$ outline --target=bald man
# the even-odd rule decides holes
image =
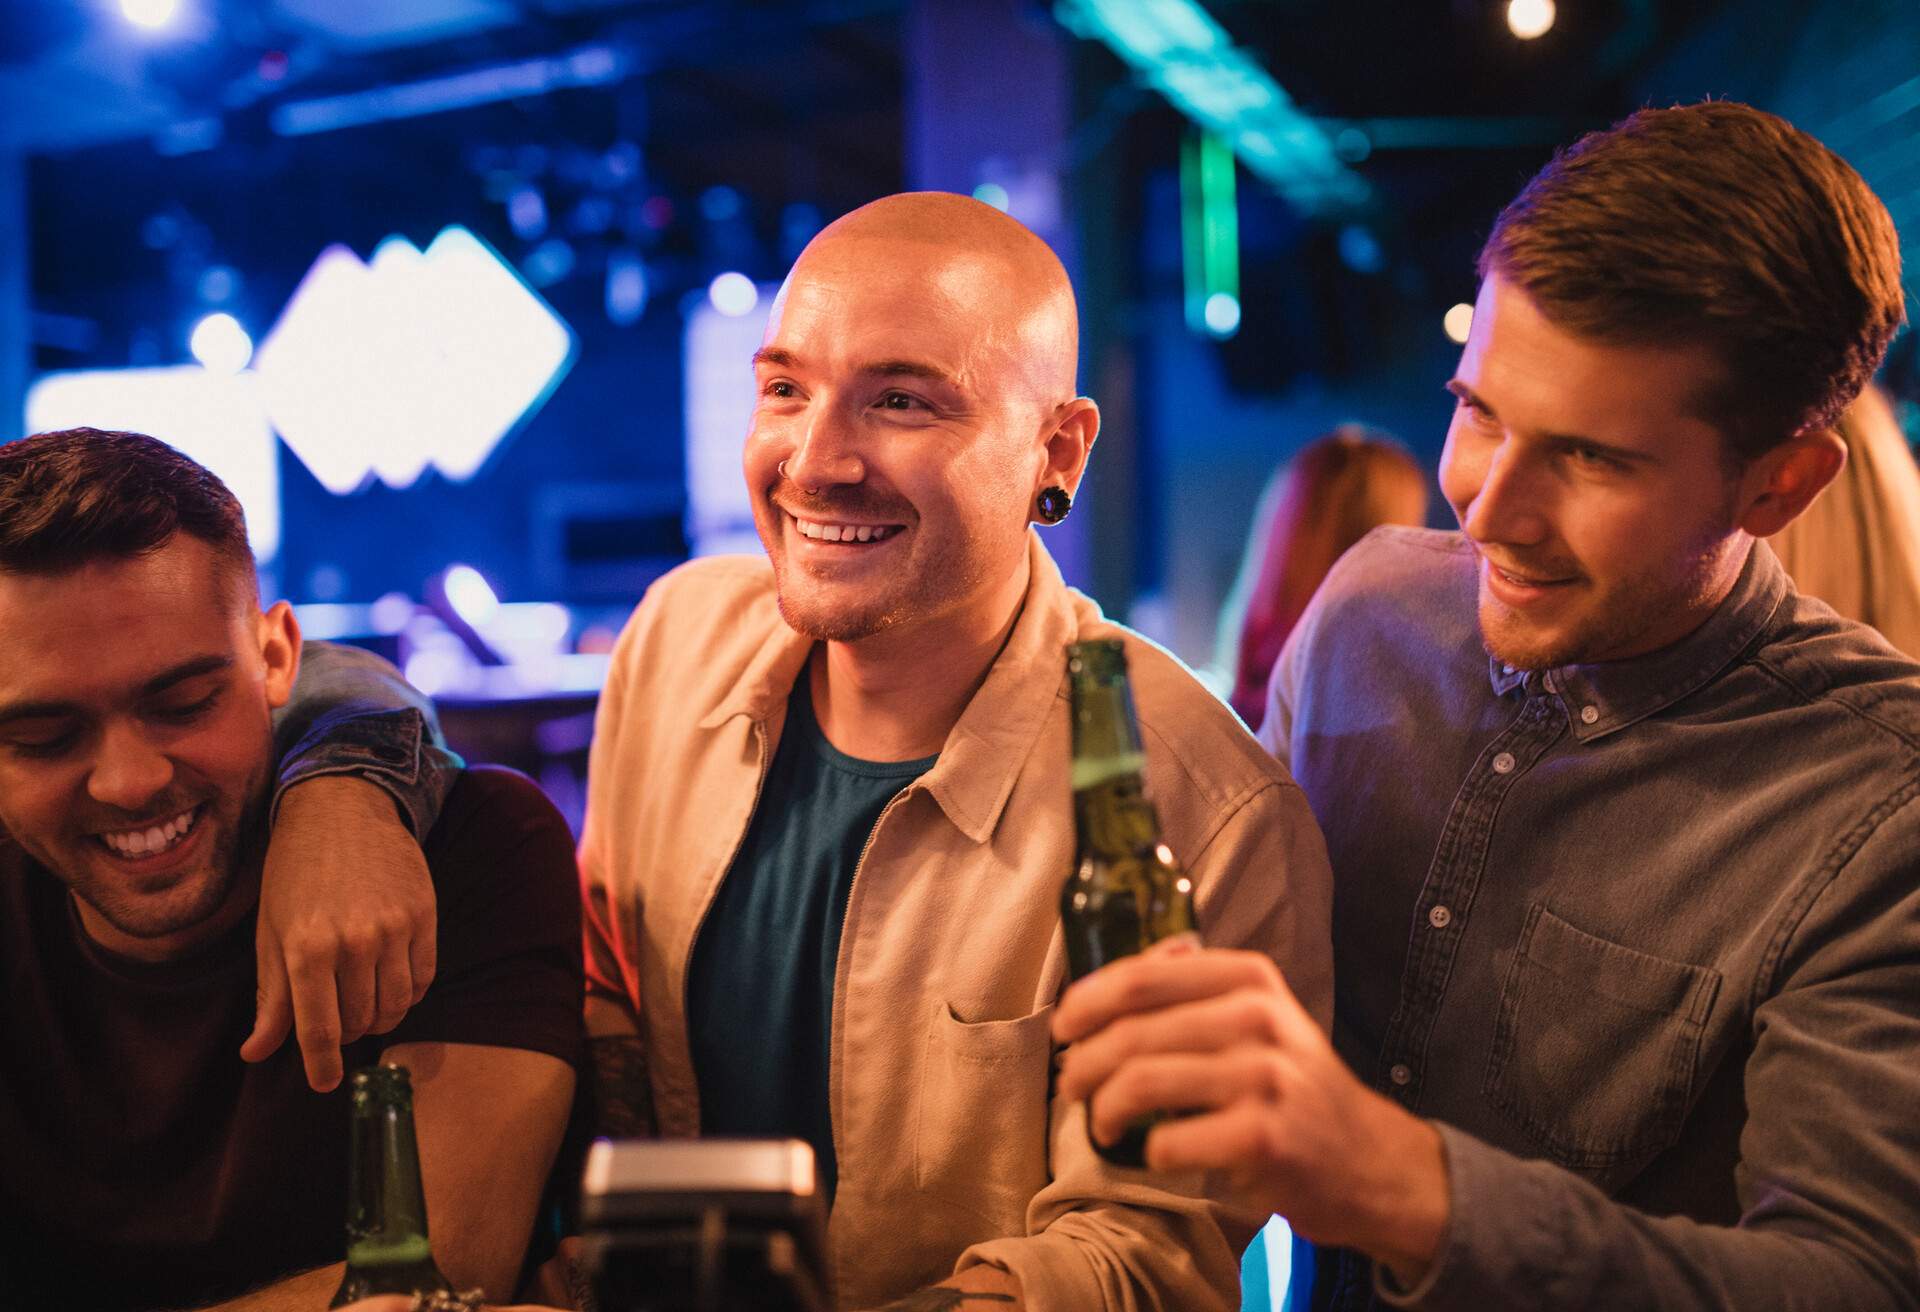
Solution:
[[[1065,271],[1045,244],[1008,216],[964,197],[893,196],[842,217],[805,249],[777,298],[755,366],[757,401],[743,463],[766,556],[700,559],[653,585],[619,640],[596,726],[582,856],[587,905],[588,1025],[598,1062],[602,1132],[794,1136],[812,1143],[831,1203],[831,1274],[840,1307],[1102,1309],[1238,1307],[1238,1255],[1263,1218],[1207,1197],[1189,1180],[1107,1167],[1089,1147],[1082,1109],[1052,1097],[1050,1015],[1066,977],[1057,901],[1075,851],[1063,648],[1082,639],[1126,642],[1153,790],[1170,843],[1195,876],[1205,938],[1267,953],[1324,1026],[1330,1020],[1329,877],[1322,842],[1297,787],[1184,668],[1067,587],[1031,525],[1063,515],[1098,434],[1098,407],[1076,391],[1077,315]]]

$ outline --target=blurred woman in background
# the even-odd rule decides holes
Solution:
[[[1384,524],[1423,525],[1428,501],[1428,477],[1411,455],[1388,434],[1357,424],[1344,424],[1308,445],[1271,479],[1256,511],[1245,560],[1225,608],[1222,649],[1231,653],[1233,677],[1230,705],[1257,731],[1264,716],[1267,679],[1286,639],[1315,590],[1338,557],[1374,527]]]
[[[1849,452],[1844,470],[1799,518],[1769,541],[1801,592],[1823,599],[1843,615],[1874,626],[1905,654],[1920,658],[1920,472],[1884,392],[1870,385],[1842,415],[1836,427]]]

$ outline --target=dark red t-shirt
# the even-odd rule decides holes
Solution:
[[[0,842],[0,1308],[152,1309],[200,1305],[343,1257],[347,1112],[346,1086],[322,1096],[309,1090],[294,1040],[256,1067],[237,1056],[254,1020],[253,920],[191,959],[154,965],[109,955],[84,935],[64,886],[10,843]],[[424,846],[436,889],[439,925],[437,976],[427,995],[396,1031],[357,1042],[346,1051],[347,1069],[372,1063],[391,1044],[426,1041],[500,1045],[548,1053],[577,1065],[582,1049],[580,931],[572,842],[564,822],[530,779],[484,767],[462,774]]]

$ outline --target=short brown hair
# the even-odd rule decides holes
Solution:
[[[136,557],[158,550],[181,531],[208,544],[245,578],[244,594],[257,596],[243,510],[229,489],[208,470],[161,441],[142,434],[81,428],[41,434],[0,446],[0,571],[22,574],[60,573],[103,559]]]
[[[1778,117],[1743,104],[1722,101],[1639,111],[1611,128],[1589,134],[1558,154],[1501,213],[1478,259],[1481,277],[1497,273],[1525,292],[1548,319],[1567,331],[1613,345],[1703,344],[1716,353],[1726,371],[1722,387],[1702,400],[1706,416],[1722,427],[1736,456],[1751,459],[1797,433],[1829,426],[1872,376],[1904,318],[1897,233],[1885,206],[1851,167],[1821,143]]]

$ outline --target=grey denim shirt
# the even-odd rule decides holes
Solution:
[[[1275,672],[1263,740],[1297,776],[1325,832],[1335,877],[1336,1047],[1364,1081],[1441,1128],[1449,1167],[1452,1219],[1440,1256],[1418,1288],[1402,1292],[1352,1254],[1320,1253],[1315,1307],[1914,1310],[1920,1295],[1920,669],[1867,629],[1796,593],[1769,548],[1757,544],[1731,594],[1703,626],[1674,646],[1632,661],[1524,673],[1490,662],[1477,631],[1475,553],[1457,532],[1379,529],[1340,561],[1295,631]]]
[[[441,807],[464,763],[446,747],[431,702],[409,684],[392,665],[367,650],[322,642],[303,642],[299,672],[290,701],[274,715],[274,735],[279,764],[271,805],[275,817],[285,792],[296,783],[324,774],[352,774],[377,784],[393,797],[401,816],[416,839],[424,839],[437,820]]]

